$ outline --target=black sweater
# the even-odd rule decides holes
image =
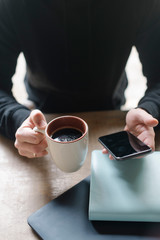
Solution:
[[[16,130],[27,117],[30,113],[30,110],[16,102],[11,92],[12,86],[12,77],[14,73],[17,59],[20,53],[23,52],[27,65],[27,72],[25,80],[26,86],[30,99],[36,103],[36,107],[40,109],[44,112],[67,112],[97,110],[106,110],[119,108],[124,102],[124,93],[127,83],[124,73],[125,66],[132,47],[136,45],[143,67],[144,74],[147,78],[148,89],[144,97],[140,101],[139,106],[145,109],[155,117],[160,119],[160,69],[159,65],[160,57],[160,0],[68,0],[0,0],[0,133],[14,140]]]

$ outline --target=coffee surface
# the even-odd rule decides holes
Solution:
[[[81,137],[82,136],[82,132],[76,129],[72,128],[65,128],[58,130],[54,133],[51,135],[52,139],[53,139],[60,142],[66,142],[75,140]]]

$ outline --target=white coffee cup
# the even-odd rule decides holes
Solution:
[[[88,126],[86,122],[82,119],[78,117],[69,115],[65,116],[58,117],[52,120],[48,123],[46,128],[44,131],[36,128],[34,128],[34,130],[45,134],[47,140],[48,146],[48,150],[52,157],[55,163],[58,168],[65,172],[74,172],[80,169],[84,163],[87,154],[88,148]],[[62,129],[75,129],[80,131],[82,135],[78,138],[74,140],[68,141],[56,141],[58,140],[52,138],[52,134]]]

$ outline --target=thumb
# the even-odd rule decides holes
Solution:
[[[146,125],[148,125],[150,127],[156,127],[158,124],[158,120],[152,117],[152,118],[146,120]]]
[[[40,129],[45,129],[45,128],[47,124],[46,120],[42,112],[41,111],[36,109],[37,110],[34,110],[32,111],[30,116],[31,120],[35,126],[39,128]]]
[[[146,112],[145,112],[143,116],[144,122],[147,126],[152,127],[154,127],[158,125],[158,120],[155,118],[150,114]]]

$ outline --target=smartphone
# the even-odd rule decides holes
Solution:
[[[152,152],[152,149],[140,140],[135,136],[129,132],[127,131],[121,131],[115,133],[99,137],[98,139],[101,144],[102,144],[104,148],[106,148],[113,157],[114,159],[119,160],[123,160],[127,159],[144,155]]]

